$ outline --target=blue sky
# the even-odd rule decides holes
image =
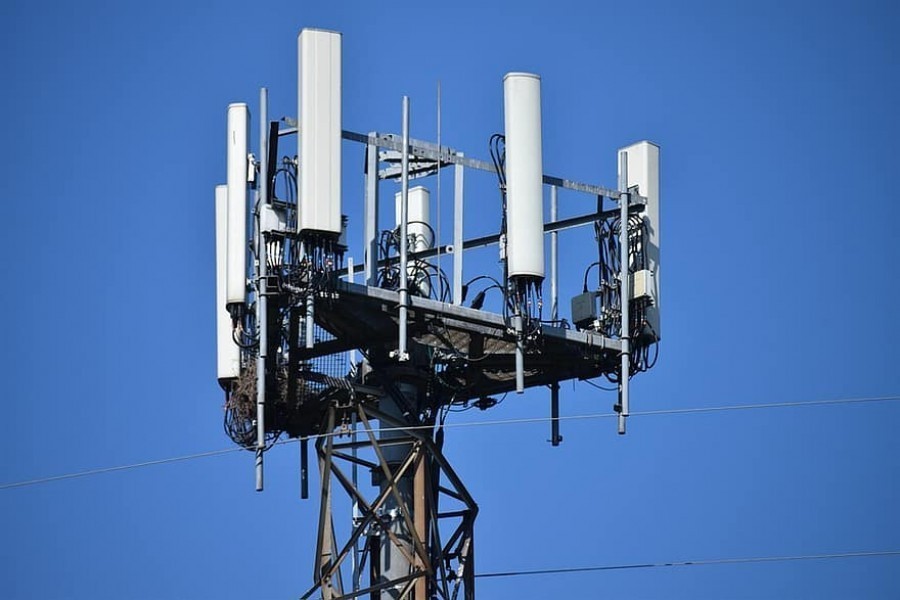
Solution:
[[[296,33],[306,25],[343,31],[345,129],[399,132],[401,96],[411,96],[413,136],[434,139],[437,80],[441,80],[444,142],[486,160],[489,135],[502,129],[502,75],[519,69],[542,74],[545,171],[613,187],[616,148],[647,137],[662,148],[663,342],[658,366],[634,381],[633,411],[900,394],[894,343],[898,336],[896,141],[900,135],[899,10],[889,2],[824,2],[458,3],[268,2],[41,3],[13,1],[0,6],[0,109],[3,115],[0,191],[7,215],[0,222],[5,352],[2,367],[6,427],[0,483],[228,447],[221,425],[221,394],[215,381],[213,187],[224,180],[225,106],[247,100],[255,117],[259,86],[270,87],[270,116],[295,115]],[[635,418],[622,438],[609,420],[565,422],[562,447],[549,446],[549,424],[460,428],[448,434],[446,452],[478,502],[478,572],[657,561],[900,549],[900,402]],[[298,500],[296,446],[269,453],[265,494],[253,492],[252,457],[242,453],[0,492],[0,588],[8,598],[285,598],[298,596],[310,584],[317,504]],[[618,597],[623,598],[887,598],[900,596],[900,563],[896,557],[797,563],[696,567],[479,581],[482,598]],[[495,184],[487,175],[467,178],[467,235],[491,234],[500,225]],[[563,313],[588,262],[584,235],[561,240]],[[458,421],[544,416],[548,393],[538,390]],[[345,206],[359,240],[363,153],[345,146]],[[606,413],[615,398],[588,386],[564,384],[563,414]],[[562,194],[563,216],[590,209],[590,199]],[[497,268],[489,255],[471,264]]]

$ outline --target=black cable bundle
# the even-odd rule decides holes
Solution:
[[[588,291],[588,277],[593,266],[598,266],[599,330],[605,337],[618,338],[621,333],[621,318],[622,292],[619,279],[621,271],[621,256],[619,240],[621,225],[619,217],[595,223],[595,234],[598,250],[598,260],[586,269],[584,277],[584,290]],[[630,376],[653,367],[658,356],[658,345],[655,341],[655,335],[646,318],[646,309],[651,305],[647,297],[629,302],[629,329],[631,344]],[[643,216],[631,215],[628,219],[628,271],[632,274],[647,268],[646,244],[647,232]],[[618,374],[614,372],[606,374],[609,381],[618,382]]]
[[[408,265],[407,281],[409,294],[438,300],[444,302],[449,302],[452,287],[444,271],[424,260],[410,259]],[[398,290],[400,285],[400,268],[398,259],[401,247],[400,232],[399,227],[392,230],[382,230],[378,246],[379,254],[379,261],[384,265],[378,270],[376,285],[384,289]],[[427,228],[431,235],[431,241],[436,239],[434,229],[427,223],[423,221],[410,221],[407,225],[421,225]],[[420,241],[415,234],[410,234],[407,241],[409,246],[414,246]],[[423,234],[417,234],[423,238]]]

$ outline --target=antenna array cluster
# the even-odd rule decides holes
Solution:
[[[281,434],[301,438],[301,495],[308,496],[308,439],[315,435],[322,497],[313,585],[304,598],[319,592],[326,598],[369,596],[420,598],[474,596],[473,525],[477,507],[441,451],[444,419],[456,407],[491,408],[497,395],[541,385],[551,388],[552,444],[559,444],[559,381],[604,376],[618,385],[619,432],[624,434],[629,408],[628,379],[653,365],[660,335],[659,252],[659,148],[644,141],[619,150],[619,185],[614,190],[546,175],[543,171],[540,76],[513,72],[503,78],[505,132],[489,137],[491,162],[473,159],[452,148],[409,138],[409,100],[403,99],[402,135],[343,131],[341,125],[341,34],[305,28],[298,37],[298,119],[269,120],[266,89],[260,92],[259,145],[255,156],[249,149],[250,112],[246,103],[229,104],[227,115],[227,183],[216,187],[218,379],[226,394],[225,428],[231,439],[256,453],[257,489],[263,490],[263,454]],[[558,233],[582,225],[594,228],[596,260],[586,266],[583,290],[572,298],[570,320],[558,315]],[[500,230],[496,234],[465,240],[463,228],[465,170],[485,171],[498,178],[501,200]],[[453,242],[439,240],[431,221],[431,195],[425,186],[410,187],[410,180],[430,177],[447,168],[454,170]],[[361,210],[346,207],[341,186],[343,142],[362,144],[366,152],[366,191]],[[483,273],[464,280],[464,251],[497,244],[504,271],[499,280]],[[333,482],[346,491],[354,509],[346,541],[341,542],[332,515]],[[576,217],[558,219],[558,189],[574,190],[590,196],[592,209]],[[394,198],[395,225],[379,229],[379,188],[386,179],[400,182]],[[361,214],[363,222],[362,264],[354,264],[346,236],[347,214]],[[544,239],[550,235],[550,316],[544,314],[543,289],[547,275]],[[370,471],[377,494],[369,501],[357,476],[360,468]],[[279,159],[280,146],[293,135],[297,150]],[[452,270],[446,273],[434,259],[442,255],[451,258]],[[551,221],[543,222],[545,191],[549,190]],[[499,311],[484,310],[487,296],[499,301]]]

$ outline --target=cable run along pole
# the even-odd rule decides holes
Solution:
[[[263,467],[263,456],[265,449],[265,404],[267,337],[267,307],[265,291],[265,283],[267,275],[267,252],[265,234],[262,229],[260,215],[263,206],[268,203],[268,183],[267,179],[268,163],[268,144],[267,109],[268,99],[267,88],[263,87],[260,91],[260,168],[257,187],[258,191],[258,201],[255,211],[257,274],[257,329],[259,344],[259,352],[257,362],[257,404],[256,425],[257,434],[256,457],[256,491],[263,491],[264,484]]]
[[[628,212],[630,196],[628,192],[628,158],[627,153],[623,152],[619,156],[619,172],[620,238],[620,279],[621,325],[620,339],[621,343],[621,365],[619,389],[618,420],[618,433],[624,435],[626,431],[626,419],[629,414],[630,339],[630,317],[629,313],[630,295],[628,233]]]

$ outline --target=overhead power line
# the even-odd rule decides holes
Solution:
[[[0,485],[1,490],[23,487],[102,474],[128,470],[157,465],[167,464],[227,454],[244,450],[240,447],[230,447],[230,448],[148,461],[137,463],[99,468],[59,475],[22,481]]]
[[[565,574],[604,571],[642,569],[669,567],[758,563],[765,563],[816,560],[900,556],[900,550],[886,550],[884,551],[867,551],[809,555],[728,558],[681,561],[611,565],[527,570],[480,573],[474,575],[478,578],[494,578],[537,575]]]
[[[824,400],[731,405],[667,409],[644,411],[632,411],[629,417],[713,413],[720,412],[782,408],[858,404],[895,401],[900,400],[900,394],[889,396],[865,397]],[[0,491],[109,473],[167,464],[234,453],[246,450],[241,447],[236,446],[228,448],[130,464],[99,468],[53,476],[8,483],[0,485]],[[550,417],[527,418],[449,423],[444,424],[444,428],[455,428],[536,423],[545,423],[551,421]],[[558,421],[568,421],[611,418],[615,418],[619,415],[613,412],[563,416],[558,417]],[[405,428],[374,428],[375,433],[403,430],[420,429],[432,429],[431,425]],[[346,435],[343,431],[309,436],[309,439],[316,439],[321,437]],[[300,439],[289,439],[276,442],[273,446],[297,443]]]
[[[732,411],[780,408],[821,406],[845,404],[857,404],[894,401],[900,400],[900,396],[882,396],[878,397],[867,397],[824,400],[733,405],[640,411],[629,411],[629,417],[709,413]],[[476,422],[450,423],[443,425],[447,428],[492,425],[534,423],[543,423],[551,421],[551,417],[535,417],[529,418],[499,420]],[[617,418],[619,414],[614,412],[564,416],[557,417],[559,421],[566,421],[609,418]]]

